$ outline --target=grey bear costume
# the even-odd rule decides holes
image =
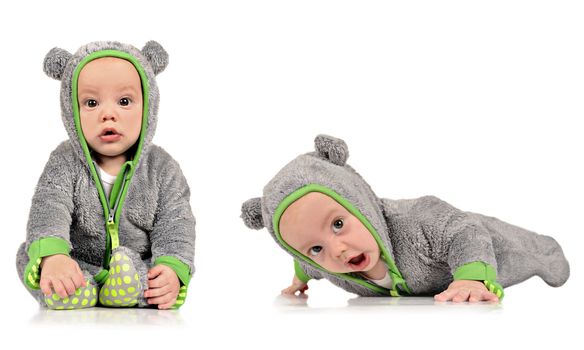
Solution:
[[[185,302],[187,287],[194,271],[195,221],[189,202],[190,190],[177,162],[161,148],[151,143],[156,127],[159,96],[155,75],[163,71],[168,63],[168,54],[157,42],[149,41],[141,51],[132,46],[115,42],[96,42],[83,46],[74,55],[55,47],[45,57],[44,70],[47,75],[61,81],[61,97],[62,119],[70,139],[62,143],[52,152],[38,183],[32,201],[27,230],[26,242],[21,245],[17,254],[17,270],[28,289],[41,305],[59,309],[95,306],[99,289],[99,301],[106,306],[149,306],[142,293],[147,286],[147,271],[152,265],[165,264],[175,271],[181,283],[181,289],[175,308],[180,306]],[[129,150],[127,162],[122,166],[108,199],[105,193],[89,148],[80,127],[77,82],[79,72],[87,63],[101,57],[115,57],[127,60],[135,67],[141,79],[143,99],[142,129],[136,145]],[[88,283],[86,290],[78,290],[76,295],[62,300],[55,295],[45,299],[39,288],[41,257],[64,253],[78,262]]]
[[[347,164],[348,150],[345,141],[321,134],[315,138],[315,152],[300,155],[284,167],[264,188],[263,197],[251,199],[242,204],[242,219],[248,228],[259,229],[265,227],[280,246],[294,257],[296,276],[303,281],[325,278],[347,291],[362,296],[434,295],[445,290],[452,281],[461,279],[483,281],[489,290],[503,298],[503,288],[518,283],[538,274],[550,286],[559,286],[565,283],[569,276],[569,266],[558,243],[551,237],[540,235],[487,216],[461,211],[433,196],[404,200],[394,200],[378,198],[370,187],[356,171]],[[381,257],[388,267],[393,287],[386,289],[364,279],[357,274],[329,272],[309,258],[288,245],[281,237],[279,231],[279,219],[289,205],[306,194],[314,191],[324,193],[335,200],[360,220],[374,237],[380,249]]]

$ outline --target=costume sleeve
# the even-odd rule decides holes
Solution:
[[[315,269],[306,264],[302,263],[295,259],[294,260],[294,268],[296,277],[301,281],[305,283],[312,279],[320,280],[323,276]]]
[[[64,154],[64,145],[62,145],[52,152],[36,187],[33,197],[28,221],[27,230],[26,248],[29,258],[24,274],[25,283],[29,288],[38,289],[40,277],[40,262],[43,257],[58,254],[69,255],[70,247],[69,233],[72,220],[73,206],[73,174],[70,167],[71,161]]]
[[[491,235],[476,214],[464,212],[433,196],[421,197],[412,208],[412,211],[419,220],[419,222],[433,253],[433,258],[439,262],[447,263],[455,280],[479,280],[484,282],[487,287],[502,299],[504,289],[496,282],[497,270],[497,263]]]
[[[195,231],[195,220],[190,207],[190,190],[177,162],[172,159],[168,159],[160,170],[158,179],[159,187],[158,204],[153,228],[150,234],[152,257],[155,265],[163,264],[173,269],[184,286],[188,286],[191,277],[194,271]]]

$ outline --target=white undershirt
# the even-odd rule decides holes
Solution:
[[[381,279],[377,280],[368,278],[366,277],[369,281],[379,286],[383,287],[387,289],[391,289],[392,287],[392,280],[387,270],[385,276]]]
[[[392,280],[389,274],[389,271],[385,263],[384,264],[386,268],[384,277],[380,279],[374,279],[370,278],[364,274],[361,275],[369,281],[377,285],[387,289],[392,289]]]
[[[116,176],[111,175],[106,172],[98,165],[98,169],[100,174],[100,178],[106,195],[109,199],[111,191],[116,179]]]

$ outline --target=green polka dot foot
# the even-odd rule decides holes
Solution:
[[[108,277],[101,289],[99,293],[99,300],[101,305],[109,307],[130,307],[135,306],[138,302],[138,297],[143,290],[141,285],[139,276],[130,258],[123,253],[117,252],[112,257],[110,261],[110,268]]]
[[[57,294],[52,294],[51,296],[45,297],[45,302],[48,308],[54,310],[68,310],[89,308],[95,306],[97,302],[97,286],[88,279],[86,282],[86,287],[78,288],[75,292],[75,294],[64,298],[59,297]]]

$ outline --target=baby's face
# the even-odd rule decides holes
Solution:
[[[286,209],[281,217],[279,227],[282,239],[292,247],[312,260],[330,272],[340,273],[357,272],[365,272],[370,270],[380,262],[380,250],[374,238],[361,221],[349,212],[332,198],[319,192],[312,192],[305,195],[293,203]]]
[[[80,120],[83,133],[90,147],[101,156],[115,157],[125,153],[128,149],[134,145],[140,135],[143,107],[141,81],[138,73],[133,65],[128,61],[119,58],[109,57],[94,59],[82,68],[78,78],[78,99],[80,111]]]

